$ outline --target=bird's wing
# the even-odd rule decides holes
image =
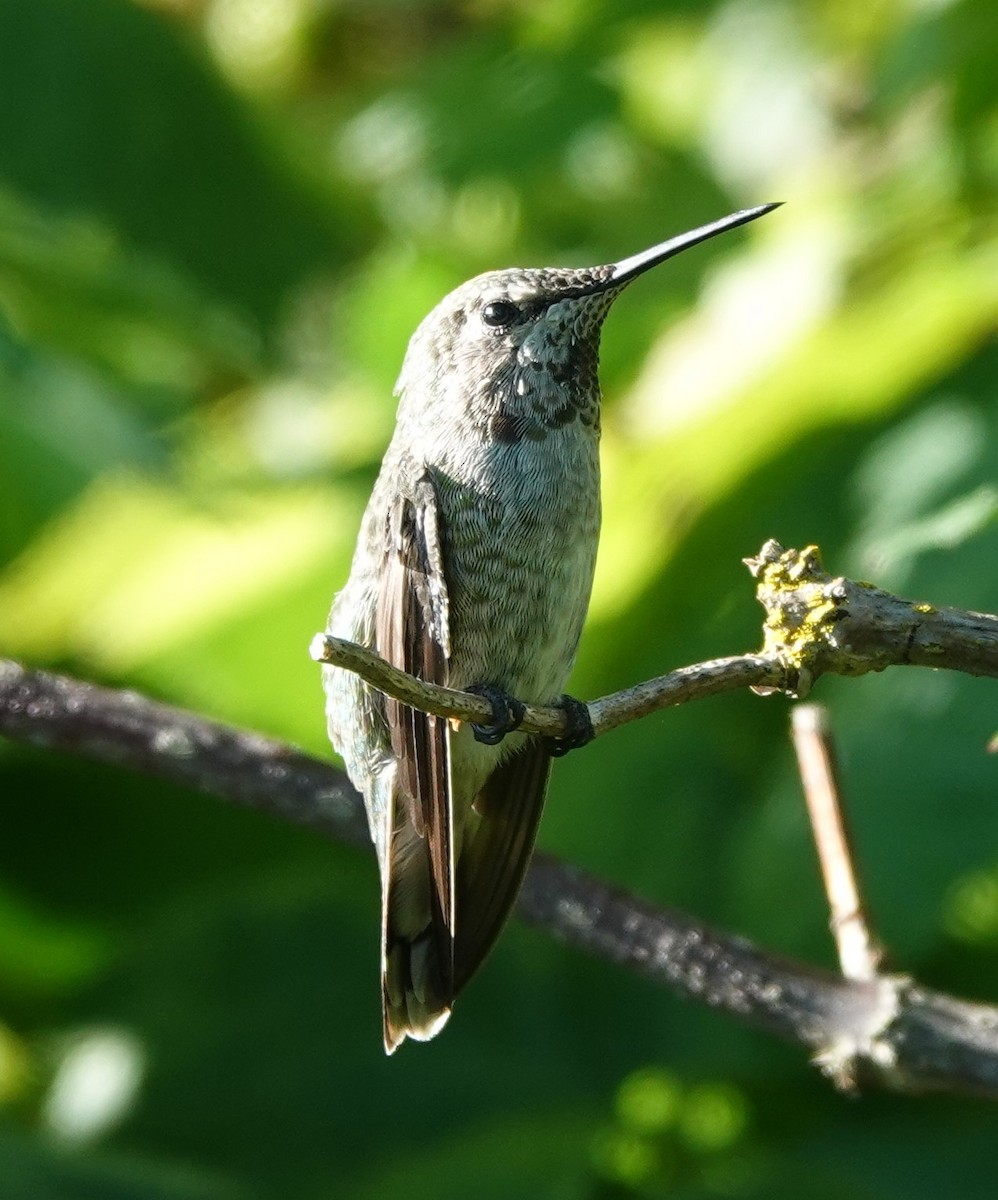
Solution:
[[[386,863],[385,916],[386,952],[391,952],[393,915],[412,954],[417,943],[425,942],[417,954],[422,964],[427,949],[434,960],[432,985],[428,985],[441,1009],[453,995],[454,882],[452,797],[449,782],[447,720],[420,712],[387,696],[385,710],[397,772]],[[425,472],[391,504],[388,516],[388,551],[377,603],[375,648],[387,661],[424,681],[447,684],[449,649],[447,590],[442,558],[439,503],[432,476]],[[418,937],[411,914],[392,911],[393,905],[426,906],[426,926]],[[403,987],[423,990],[415,974]],[[429,897],[420,898],[429,883]],[[428,858],[429,880],[424,877]]]
[[[530,740],[493,771],[476,800],[472,817],[465,827],[456,874],[456,898],[459,915],[454,954],[455,992],[460,991],[488,954],[515,902],[534,844],[549,777],[551,758],[541,742]]]

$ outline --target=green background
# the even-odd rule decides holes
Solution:
[[[788,545],[821,544],[828,567],[934,603],[998,611],[998,221],[998,7],[989,0],[809,0],[804,3],[498,0],[439,3],[327,0],[0,0],[0,653],[157,696],[327,753],[317,670],[305,651],[345,573],[360,514],[393,422],[392,385],[410,332],[439,296],[471,274],[501,265],[602,264],[749,203],[786,200],[779,212],[654,271],[617,303],[603,337],[605,520],[595,597],[571,690],[590,698],[682,664],[758,646],[760,614],[741,560],[772,535]],[[438,1041],[385,1059],[379,1042],[377,882],[371,857],[132,774],[0,743],[0,1193],[8,1200],[301,1198],[921,1197],[994,1195],[995,1109],[973,1099],[837,1096],[799,1053],[513,923]],[[831,966],[834,956],[787,736],[787,702],[739,694],[629,725],[556,766],[541,844],[655,901],[679,906],[773,948]],[[994,681],[902,670],[859,680],[823,680],[875,922],[897,965],[956,994],[998,999],[998,758],[985,752],[998,723]]]

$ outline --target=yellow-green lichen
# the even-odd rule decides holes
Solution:
[[[823,567],[818,546],[810,545],[801,550],[782,550],[777,558],[759,559],[757,572],[760,582],[756,593],[767,612],[764,628],[763,653],[775,657],[798,673],[808,672],[817,654],[826,642],[830,621],[838,606],[837,598],[827,590],[828,577]],[[784,603],[792,594],[795,603]]]

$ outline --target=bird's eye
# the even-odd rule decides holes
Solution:
[[[491,326],[507,326],[516,322],[520,315],[520,309],[510,301],[494,301],[485,305],[482,311],[482,318],[485,323]]]

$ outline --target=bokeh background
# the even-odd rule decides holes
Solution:
[[[151,694],[327,753],[317,670],[305,650],[339,584],[394,413],[392,386],[410,332],[439,296],[471,274],[500,265],[601,264],[747,204],[781,198],[786,207],[647,276],[616,305],[603,338],[605,523],[593,606],[572,691],[589,698],[687,662],[756,647],[760,615],[741,559],[772,535],[791,546],[819,542],[829,566],[910,596],[987,611],[998,610],[998,221],[998,7],[989,0],[603,0],[0,0],[0,653]],[[0,742],[0,1193],[10,1200],[311,1200],[321,1198],[901,1197],[994,1196],[995,1108],[969,1099],[838,1096],[791,1050],[513,923],[438,1042],[384,1059],[378,1022],[377,886],[371,858],[271,820],[112,769]],[[782,951],[832,965],[825,911],[786,735],[787,702],[741,694],[632,724],[558,764],[540,843],[652,899],[681,907]],[[900,669],[878,678],[823,680],[875,919],[899,966],[957,993],[998,1000],[998,760],[985,749],[998,724],[995,683]]]

